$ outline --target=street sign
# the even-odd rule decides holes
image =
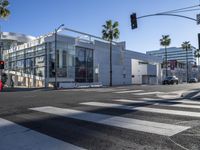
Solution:
[[[196,15],[197,25],[199,25],[200,23],[200,14],[198,14]]]

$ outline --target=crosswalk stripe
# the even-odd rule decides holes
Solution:
[[[156,101],[154,100],[159,101],[163,100],[164,99],[158,98],[140,98],[141,100],[148,101]]]
[[[185,126],[173,125],[169,124],[161,123],[154,122],[141,120],[128,118],[120,117],[109,115],[93,113],[83,111],[68,109],[67,109],[48,106],[44,107],[30,108],[32,110],[47,113],[56,115],[64,117],[70,118],[87,121],[110,126],[119,127],[132,130],[141,131],[155,134],[167,136],[172,136],[176,134],[185,130],[189,129],[191,127]]]
[[[179,100],[181,101],[177,101],[175,102],[180,102],[190,104],[195,104],[200,105],[200,102],[198,101],[185,100]]]
[[[133,93],[142,92],[144,90],[127,90],[129,91],[124,91],[112,92],[115,93],[120,94],[129,93]]]
[[[143,95],[147,95],[160,94],[164,92],[154,91],[156,92],[147,92],[143,93],[145,92],[141,93],[134,93],[132,94],[140,96]]]
[[[30,129],[19,125],[10,121],[0,118],[0,149],[3,150],[12,150],[35,149],[53,150],[57,149],[62,150],[85,150],[82,148],[63,141],[53,138]]]
[[[80,103],[83,105],[95,106],[99,107],[112,108],[122,109],[129,110],[136,110],[146,112],[158,113],[162,114],[166,114],[182,116],[193,117],[198,117],[198,118],[200,117],[200,113],[198,112],[182,111],[176,110],[164,109],[156,108],[142,107],[130,106],[118,104],[107,103],[97,102],[86,102],[84,103]]]
[[[113,100],[116,101],[120,102],[133,103],[137,103],[148,104],[160,106],[165,106],[174,107],[189,108],[195,108],[200,109],[200,105],[193,105],[181,104],[177,104],[177,102],[171,101],[165,101],[161,102],[163,101],[157,102],[143,101],[131,100],[123,99],[119,99],[117,100]],[[171,102],[169,103],[162,103],[164,102]],[[181,101],[178,102],[181,103]]]
[[[186,100],[186,99],[183,99],[183,100],[173,100],[172,102],[181,102],[181,103],[187,103],[187,104],[197,104],[197,105],[200,105],[200,101],[192,101],[192,100]],[[158,99],[158,98],[140,98],[141,100],[144,100],[144,101],[166,101],[162,99]],[[168,100],[167,100],[168,101]],[[170,102],[171,102],[171,101]]]

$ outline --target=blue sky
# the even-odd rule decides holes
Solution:
[[[132,12],[136,12],[138,16],[185,7],[199,4],[199,0],[166,0],[168,1],[160,0],[10,0],[10,4],[9,8],[11,12],[11,16],[5,21],[1,20],[0,22],[3,31],[7,31],[27,34],[29,35],[38,36],[52,31],[61,24],[64,23],[66,27],[96,35],[101,37],[102,24],[104,24],[106,20],[111,19],[120,23],[120,31],[121,33],[119,41],[126,41],[128,49],[145,53],[147,51],[161,48],[159,41],[162,35],[169,34],[172,40],[171,46],[180,46],[183,41],[190,41],[193,46],[197,47],[197,33],[200,33],[200,25],[198,26],[195,22],[180,18],[166,16],[166,17],[161,16],[151,17],[139,20],[138,21],[138,29],[134,30],[131,30],[130,23],[130,15]],[[200,13],[199,11],[193,12],[183,14],[195,18],[197,13]]]

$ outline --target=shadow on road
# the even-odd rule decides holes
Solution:
[[[194,89],[188,92],[182,94],[182,98],[185,99],[199,100],[200,100],[200,96],[199,92],[200,94],[200,89],[198,88],[199,89]]]

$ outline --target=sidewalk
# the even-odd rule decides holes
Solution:
[[[1,92],[18,92],[31,91],[44,90],[53,90],[50,88],[31,88],[19,87],[9,88],[11,87],[7,87],[3,88],[3,91]]]

